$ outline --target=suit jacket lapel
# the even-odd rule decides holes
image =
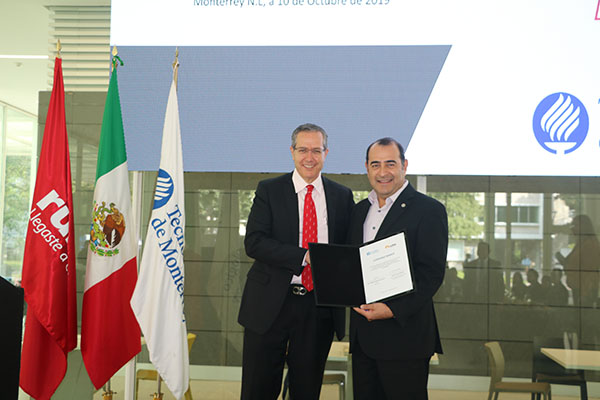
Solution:
[[[354,212],[355,220],[361,223],[356,223],[351,234],[352,236],[352,243],[359,244],[364,243],[364,222],[368,213],[369,209],[371,205],[368,200],[364,200],[357,204]]]
[[[394,227],[396,226],[396,222],[404,213],[407,209],[416,191],[410,184],[406,187],[395,201],[382,223],[378,231],[375,239],[379,239],[388,235],[394,232]]]
[[[328,243],[334,243],[334,235],[335,231],[334,228],[336,208],[335,206],[338,200],[336,191],[332,190],[331,186],[330,181],[323,177],[322,176],[322,180],[325,194],[327,213],[328,237]]]
[[[289,173],[285,183],[282,187],[282,202],[286,209],[286,213],[289,217],[289,224],[290,228],[289,230],[291,238],[295,238],[294,240],[298,243],[299,227],[299,223],[298,196],[295,190],[294,185],[292,179],[292,173]]]

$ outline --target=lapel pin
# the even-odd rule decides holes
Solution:
[[[401,207],[404,208],[406,207],[406,203],[401,203]]]

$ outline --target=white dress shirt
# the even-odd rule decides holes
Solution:
[[[313,185],[312,198],[316,208],[317,224],[317,238],[319,243],[328,243],[327,206],[322,178],[320,173],[319,176],[311,184]],[[304,201],[307,191],[306,185],[308,185],[295,169],[292,176],[295,191],[298,197],[299,232],[299,246],[302,247],[302,235],[304,206]],[[301,284],[301,275],[294,275],[292,279],[291,283],[297,284]],[[304,258],[303,265],[306,265],[306,261]]]
[[[379,207],[379,203],[376,192],[373,190],[368,194],[368,199],[371,204],[367,216],[363,225],[363,241],[366,242],[374,240],[377,233],[384,219],[396,200],[404,189],[407,187],[409,181],[405,180],[403,186],[393,194],[387,198],[383,207]]]

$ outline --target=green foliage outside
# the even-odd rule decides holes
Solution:
[[[431,196],[439,200],[446,206],[448,214],[449,230],[449,235],[451,239],[473,239],[481,237],[483,230],[483,226],[478,222],[483,214],[483,207],[475,198],[476,193],[430,193]],[[239,204],[240,220],[245,221],[248,217],[254,196],[254,190],[238,190]],[[369,191],[354,191],[353,194],[355,203],[357,203],[367,197]],[[202,204],[206,206],[206,202],[203,200]],[[219,205],[215,203],[215,209]]]
[[[2,239],[4,259],[2,261],[2,275],[7,276],[11,276],[12,272],[19,271],[21,267],[28,221],[30,182],[30,165],[31,159],[27,156],[6,156],[6,163],[5,187],[4,210],[4,222]]]
[[[239,216],[240,220],[247,221],[253,203],[255,192],[254,188],[253,190],[238,190],[239,202]]]
[[[481,236],[483,232],[483,226],[477,222],[483,216],[483,205],[479,204],[475,197],[475,193],[450,193],[429,193],[429,195],[437,199],[445,205],[448,215],[449,235],[450,239],[473,239]]]
[[[368,197],[369,191],[353,191],[353,194],[354,202],[357,203]]]

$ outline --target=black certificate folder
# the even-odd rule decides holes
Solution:
[[[314,243],[309,244],[312,271],[315,295],[317,305],[338,306],[344,307],[353,306],[385,300],[414,291],[414,285],[413,276],[408,257],[405,234],[401,232],[392,236],[358,246]]]
[[[317,305],[338,306],[354,306],[365,304],[365,299],[363,281],[360,265],[360,254],[357,246],[314,243],[310,243],[309,247],[315,296]]]

